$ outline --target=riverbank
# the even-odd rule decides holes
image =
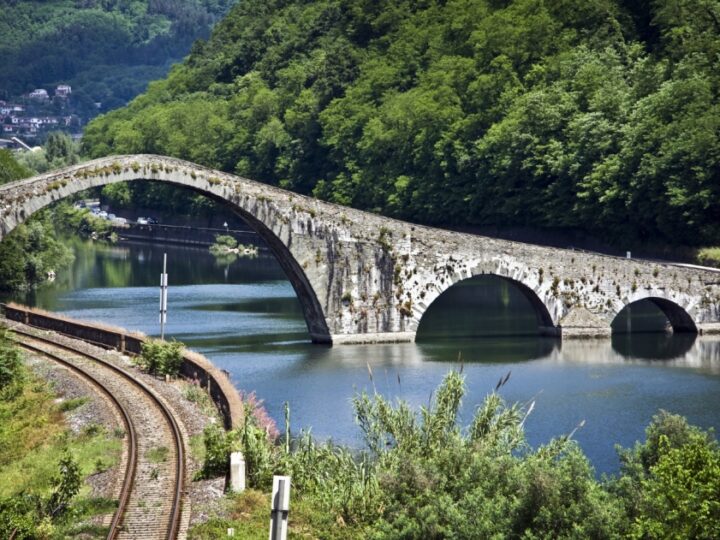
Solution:
[[[127,225],[113,226],[113,230],[118,236],[120,240],[127,240],[168,244],[209,247],[215,243],[218,236],[227,235],[231,236],[241,243],[256,246],[264,246],[264,243],[254,231],[247,229],[203,228],[199,227],[156,224],[146,224],[128,223]]]
[[[85,320],[94,320],[158,336],[158,285],[164,253],[168,255],[169,280],[167,338],[174,338],[208,357],[219,368],[228,371],[240,387],[261,395],[272,418],[283,418],[283,402],[290,401],[295,425],[310,426],[318,440],[331,439],[341,444],[357,445],[358,432],[349,398],[355,389],[372,391],[367,364],[374,370],[377,389],[385,395],[423,404],[461,352],[469,388],[462,414],[467,418],[500,378],[512,369],[512,383],[505,387],[505,398],[522,403],[538,395],[538,405],[546,414],[533,416],[526,424],[528,441],[535,446],[544,443],[559,431],[568,432],[584,418],[587,426],[575,435],[599,474],[616,472],[620,465],[612,444],[616,442],[627,447],[643,437],[643,429],[658,409],[671,407],[697,426],[720,429],[720,342],[716,337],[651,334],[617,335],[610,339],[573,343],[516,334],[534,324],[535,314],[520,291],[505,283],[487,279],[468,289],[433,321],[431,340],[417,343],[328,347],[312,345],[296,294],[272,254],[261,251],[256,258],[239,258],[233,262],[219,261],[204,248],[128,242],[112,245],[78,240],[73,268],[53,283],[14,300]],[[457,329],[486,332],[473,340],[448,334]]]

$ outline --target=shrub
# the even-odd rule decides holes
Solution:
[[[245,413],[242,426],[230,432],[226,432],[213,423],[204,430],[205,460],[202,473],[202,477],[211,477],[227,474],[229,463],[229,454],[234,451],[242,451],[246,464],[248,483],[250,487],[265,488],[271,486],[273,470],[277,468],[280,458],[279,450],[275,444],[278,438],[278,432],[274,422],[269,416],[261,401],[252,393],[243,397],[243,402]]]
[[[646,430],[646,441],[635,445],[633,449],[619,450],[622,467],[620,476],[609,487],[624,504],[626,513],[632,524],[631,536],[637,538],[720,538],[720,493],[717,488],[720,484],[720,449],[717,442],[711,434],[689,425],[683,417],[662,411],[652,421]]]
[[[67,516],[71,500],[80,492],[81,482],[80,468],[76,462],[71,456],[67,455],[60,459],[58,473],[53,479],[53,486],[50,494],[46,497],[34,494],[22,493],[20,495],[0,500],[0,531],[8,533],[10,538],[21,539],[47,538],[51,536],[55,529],[54,525]]]
[[[18,348],[14,346],[13,342],[9,339],[9,330],[0,327],[0,396],[2,396],[2,391],[17,381],[21,377],[22,369],[22,356]]]
[[[84,404],[88,401],[88,397],[79,397],[77,398],[73,398],[62,401],[58,407],[60,411],[65,412],[69,412],[78,408]]]
[[[704,248],[699,250],[696,257],[699,264],[708,266],[719,267],[720,269],[720,247],[713,247],[711,248]]]
[[[236,239],[229,235],[216,235],[215,244],[232,249],[233,248],[237,247],[238,243]]]
[[[142,344],[142,351],[141,355],[137,360],[138,366],[152,374],[169,375],[174,377],[178,375],[182,364],[183,359],[182,352],[184,347],[182,343],[176,341],[148,340]]]
[[[201,473],[201,477],[208,478],[227,475],[229,465],[230,443],[230,437],[226,432],[215,424],[210,424],[205,429],[203,433],[203,440],[205,448],[205,458]]]

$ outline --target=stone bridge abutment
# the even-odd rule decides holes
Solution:
[[[276,256],[299,297],[312,341],[326,343],[347,343],[413,340],[421,319],[430,304],[454,284],[477,275],[492,274],[507,280],[519,289],[535,309],[540,333],[564,338],[609,335],[611,322],[625,306],[647,297],[666,314],[675,331],[720,331],[720,274],[709,270],[636,260],[531,245],[419,226],[313,199],[270,186],[172,158],[148,155],[135,155],[104,158],[0,187],[0,240],[41,208],[80,191],[113,183],[143,180],[163,182],[191,189],[226,204],[258,232]]]

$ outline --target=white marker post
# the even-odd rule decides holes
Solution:
[[[273,487],[271,505],[271,516],[269,540],[287,540],[290,493],[290,476],[273,476]]]
[[[230,466],[231,486],[232,492],[239,493],[244,491],[246,486],[246,480],[245,482],[246,472],[245,461],[242,452],[232,452],[230,456]]]
[[[163,270],[160,281],[160,303],[159,316],[161,335],[161,340],[164,340],[164,329],[167,319],[167,290],[168,286],[167,267],[167,254],[164,252],[163,261]]]

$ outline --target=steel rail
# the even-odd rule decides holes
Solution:
[[[167,421],[173,436],[177,459],[175,468],[176,478],[172,507],[166,536],[166,540],[174,540],[178,537],[182,512],[182,495],[184,490],[185,470],[184,440],[175,417],[167,407],[148,386],[123,369],[97,356],[73,347],[42,336],[38,336],[18,328],[11,328],[12,332],[89,359],[118,374],[142,390],[158,407]],[[77,372],[81,373],[98,385],[123,412],[125,422],[129,432],[134,450],[131,466],[127,467],[119,504],[106,539],[113,540],[121,530],[121,524],[134,483],[137,460],[137,440],[135,431],[127,411],[104,385],[83,370],[72,363],[46,350],[27,344],[20,340],[15,340],[23,347],[45,355]]]

